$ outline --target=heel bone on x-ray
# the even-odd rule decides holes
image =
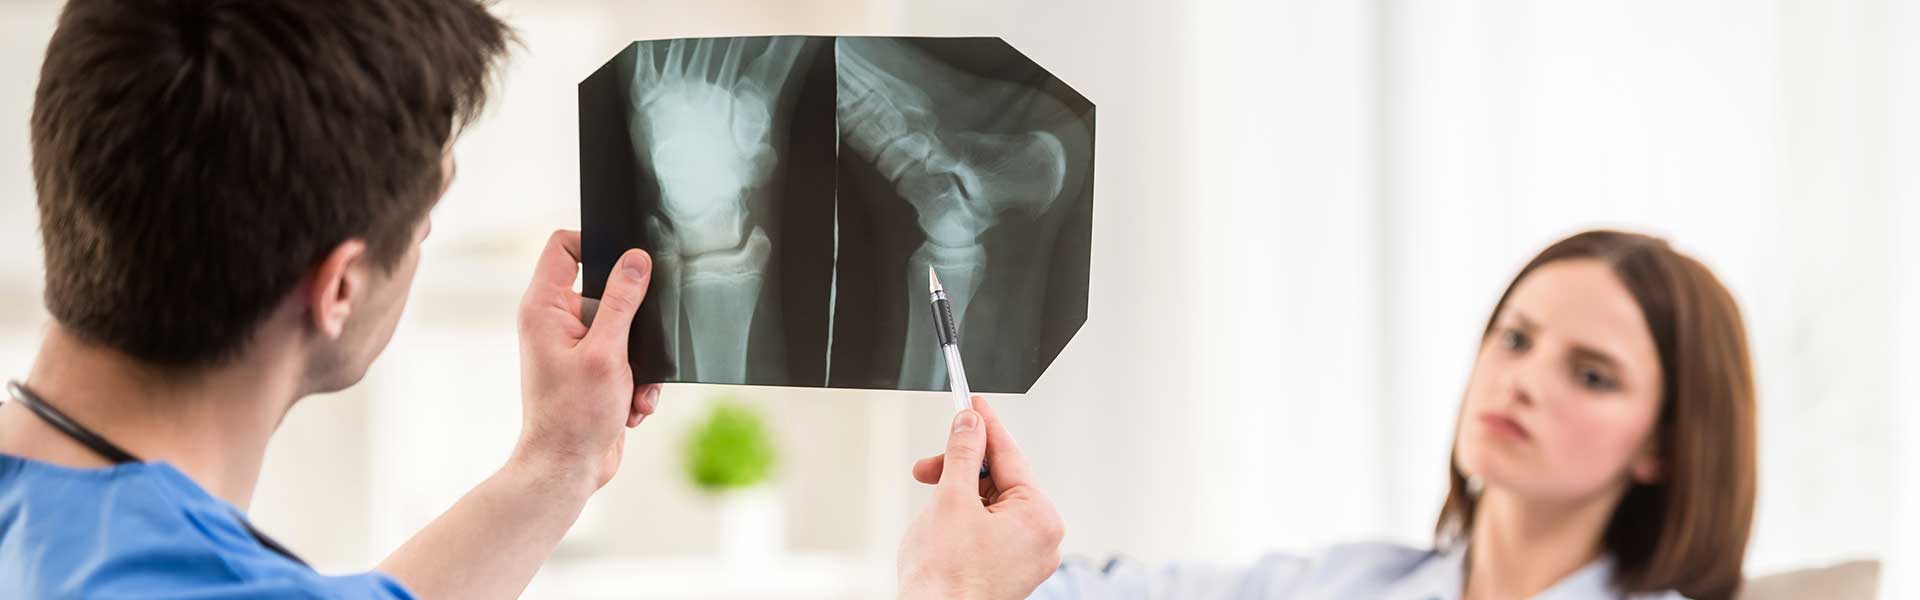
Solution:
[[[1093,105],[1009,45],[995,38],[756,37],[638,42],[581,84],[583,226],[588,264],[587,295],[597,296],[619,251],[640,246],[655,255],[655,284],[635,330],[634,364],[639,380],[934,390],[946,388],[945,372],[928,317],[923,271],[937,271],[952,303],[975,390],[1016,393],[1028,389],[1085,320],[1090,245]]]

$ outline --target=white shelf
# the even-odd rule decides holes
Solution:
[[[698,557],[631,559],[576,559],[551,561],[535,578],[523,596],[530,599],[571,600],[656,598],[693,599],[735,599],[880,598],[892,595],[892,565],[844,557],[796,555],[776,558],[760,563],[729,563],[717,558]]]

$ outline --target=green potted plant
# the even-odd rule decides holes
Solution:
[[[784,512],[770,481],[778,460],[772,434],[758,412],[749,406],[724,398],[715,402],[705,419],[695,425],[684,442],[684,465],[686,475],[694,486],[715,500],[719,523],[718,543],[723,557],[734,562],[765,561],[782,549],[784,533]]]

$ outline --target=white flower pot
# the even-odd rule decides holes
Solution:
[[[719,550],[724,561],[737,564],[762,564],[770,562],[784,550],[785,520],[784,506],[776,490],[771,485],[759,485],[753,487],[725,492],[717,497],[718,536]]]

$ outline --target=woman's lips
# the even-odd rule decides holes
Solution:
[[[1530,439],[1530,434],[1518,422],[1511,418],[1501,414],[1489,412],[1479,414],[1479,419],[1483,426],[1498,435],[1507,436],[1522,440]]]

